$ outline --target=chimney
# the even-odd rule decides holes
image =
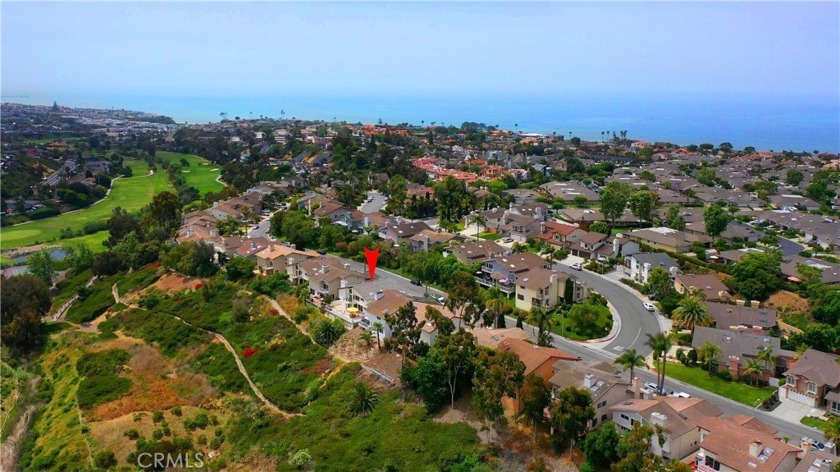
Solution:
[[[329,271],[329,265],[325,264],[323,264],[321,265],[322,273],[328,273]]]
[[[257,246],[256,242],[253,242],[252,240],[251,245],[251,249],[256,249],[257,247]]]
[[[737,378],[740,374],[740,357],[734,355],[730,355],[728,359],[728,369],[731,375]]]
[[[618,238],[613,239],[613,255],[614,257],[619,255],[620,247],[620,242]]]
[[[541,222],[540,225],[540,234],[545,233],[545,226],[546,228],[545,222]]]
[[[643,264],[643,273],[646,274],[650,274],[650,273],[652,269],[651,263],[647,262]]]
[[[759,439],[754,439],[749,445],[749,453],[751,457],[758,458],[763,450],[762,443]]]
[[[667,429],[668,420],[667,416],[661,413],[657,412],[653,412],[651,415],[651,423],[660,425],[663,428]]]
[[[273,252],[275,248],[274,244],[270,244],[269,246],[269,250],[272,252]]]
[[[640,377],[633,377],[631,380],[631,387],[633,394],[633,399],[637,399],[641,398],[641,385],[640,387],[641,382],[639,378]]]
[[[595,384],[595,376],[590,373],[586,373],[584,377],[583,384],[584,388],[589,389]]]

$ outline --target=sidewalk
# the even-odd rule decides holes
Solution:
[[[634,295],[642,302],[650,302],[646,295],[640,293],[632,287],[621,282],[621,278],[630,278],[629,274],[624,273],[625,268],[622,266],[617,266],[615,271],[613,271],[601,276],[617,284],[622,286]],[[658,310],[655,313],[661,331],[666,333],[671,331],[673,325],[671,320],[665,316]]]

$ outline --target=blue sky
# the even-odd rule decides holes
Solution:
[[[66,3],[58,4],[2,2],[2,95],[45,94],[116,94],[220,96],[289,95],[483,95],[487,94],[577,96],[711,95],[798,97],[837,101],[840,87],[840,3],[429,3],[425,4],[333,3],[234,4],[212,3]]]

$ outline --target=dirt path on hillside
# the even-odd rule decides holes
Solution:
[[[19,471],[18,462],[20,451],[20,444],[27,434],[35,415],[36,410],[38,406],[36,401],[27,406],[7,438],[0,445],[0,470],[15,472]],[[25,397],[19,398],[18,401],[25,401],[32,400],[40,382],[40,378],[37,377],[32,380]]]
[[[224,336],[220,334],[194,325],[177,316],[171,314],[165,313],[187,325],[194,328],[210,334],[220,341],[233,356],[238,369],[246,379],[250,387],[254,393],[264,404],[271,411],[285,418],[290,418],[296,416],[302,416],[301,414],[289,412],[281,409],[267,398],[252,381],[245,367],[236,351],[229,341]],[[117,303],[122,303],[116,283],[112,287],[112,293]],[[132,304],[128,307],[137,308],[137,304]]]

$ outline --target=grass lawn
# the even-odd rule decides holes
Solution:
[[[800,421],[802,424],[818,429],[822,431],[828,425],[828,421],[815,417],[805,416]]]
[[[203,158],[197,155],[158,151],[156,157],[172,162],[180,162],[181,159],[185,159],[190,165],[186,167],[182,171],[188,185],[196,187],[203,195],[209,192],[220,192],[225,186],[216,180],[220,174],[220,170],[210,162]]]
[[[110,194],[105,198],[84,209],[3,229],[0,248],[5,249],[30,245],[58,240],[61,229],[70,228],[75,231],[82,229],[85,223],[103,221],[109,218],[114,208],[121,207],[128,211],[136,211],[149,203],[155,194],[172,188],[165,172],[158,172],[148,177],[148,168],[144,161],[126,161],[134,173],[134,177],[117,179],[113,182]]]
[[[554,314],[551,332],[574,340],[583,341],[600,338],[607,335],[612,328],[612,321],[609,316],[609,310],[605,309],[600,312],[593,328],[586,332],[579,330],[569,317],[564,317],[559,314]]]
[[[488,233],[484,232],[479,234],[479,238],[487,240],[495,241],[502,238],[502,235],[501,235],[497,233]]]
[[[767,387],[759,388],[735,381],[729,381],[716,377],[710,377],[707,372],[698,367],[688,367],[681,364],[668,363],[665,371],[666,377],[670,377],[750,406],[757,404],[759,400],[764,401],[775,391],[776,387]]]

